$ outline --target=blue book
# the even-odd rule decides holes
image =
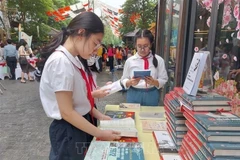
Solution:
[[[193,118],[192,122],[201,124],[207,131],[240,131],[240,117],[237,116],[229,112],[196,112],[190,111],[190,110],[183,107],[185,112],[183,113],[186,113],[191,116],[188,117],[193,117]]]
[[[172,112],[169,107],[164,106],[165,112],[165,113],[169,115],[169,116],[172,120],[174,124],[185,124],[186,118],[184,117],[175,117],[173,113]]]
[[[121,160],[125,159],[132,160],[144,160],[144,158],[143,147],[141,143],[123,142],[118,142],[100,141],[92,141],[89,147],[86,155],[84,160],[108,160],[112,159],[117,160]]]
[[[134,71],[134,73],[133,77],[136,78],[140,78],[144,79],[146,77],[150,76],[151,72],[150,70],[142,70],[140,71]]]
[[[223,131],[206,131],[199,123],[195,123],[194,126],[204,138],[206,141],[211,142],[225,142],[236,143],[240,143],[240,132]]]
[[[195,96],[189,95],[185,93],[181,95],[183,98],[193,106],[204,105],[225,105],[229,106],[229,102],[231,101],[230,99],[224,96],[220,95],[216,93],[199,94],[196,95],[198,96]]]

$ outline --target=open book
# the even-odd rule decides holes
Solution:
[[[100,90],[107,89],[109,89],[109,94],[108,95],[115,93],[122,90],[123,89],[121,85],[120,80],[119,80],[117,81],[116,81],[110,84],[104,86],[100,88]]]
[[[133,119],[129,117],[129,118],[120,119],[106,120],[100,120],[100,129],[105,130],[112,130],[121,132],[121,136],[124,137],[137,137],[137,132],[138,132],[135,126],[135,123]]]

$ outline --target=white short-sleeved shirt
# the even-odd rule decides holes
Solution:
[[[128,58],[124,66],[123,75],[121,79],[122,82],[125,88],[127,88],[126,86],[126,82],[133,77],[134,73],[134,71],[139,70],[144,70],[144,61],[141,56],[137,55],[139,54],[137,52],[136,54]],[[153,64],[153,56],[151,52],[148,56],[149,66],[149,70],[151,70],[151,75],[153,78],[158,80],[159,84],[159,85],[158,89],[164,86],[168,79],[167,71],[166,70],[164,61],[160,56],[156,55],[155,56],[158,62],[158,65],[156,69],[154,65]],[[151,88],[155,86],[149,85],[146,86],[146,84],[145,80],[140,80],[138,84],[135,86],[133,87],[142,89],[147,88]]]
[[[58,104],[56,99],[55,92],[62,91],[73,91],[73,107],[79,114],[84,115],[90,111],[91,107],[89,100],[87,98],[87,91],[86,84],[78,68],[83,68],[83,66],[79,60],[75,57],[70,54],[63,46],[59,46],[56,50],[48,59],[45,64],[41,79],[40,86],[40,98],[44,109],[47,116],[56,119],[63,119],[60,113]]]

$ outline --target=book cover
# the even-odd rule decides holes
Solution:
[[[121,119],[131,117],[133,119],[135,119],[135,112],[127,111],[106,111],[105,114],[106,115],[114,119]]]
[[[114,140],[114,141],[121,142],[139,142],[137,137],[122,137],[118,140]],[[96,137],[96,141],[103,141],[101,139],[97,138]]]
[[[151,75],[151,71],[149,70],[141,70],[137,71],[134,71],[134,73],[133,77],[136,78],[140,78],[145,79],[143,78],[147,77]]]
[[[140,110],[141,105],[138,103],[120,103],[119,105],[119,109],[122,110],[127,109],[131,109],[132,111],[132,109],[136,110]]]
[[[193,149],[194,148],[191,148],[188,141],[187,142],[185,137],[187,136],[185,134],[185,136],[182,142],[182,146],[185,146],[186,149],[189,154],[189,155],[191,158],[192,159],[196,160],[200,160],[196,153]]]
[[[225,142],[236,143],[240,143],[240,132],[228,131],[205,131],[207,130],[203,128],[205,127],[203,127],[198,123],[193,123],[194,127],[198,130],[199,134],[201,134],[204,138],[206,141],[211,142]],[[192,125],[193,124],[188,124],[191,122],[186,122],[187,127]]]
[[[174,115],[176,117],[183,117],[183,113],[179,110],[181,109],[180,105],[174,103],[178,103],[174,100],[170,100],[172,101],[168,100],[167,96],[165,96],[164,102],[164,106],[168,107]]]
[[[180,105],[179,101],[173,98],[170,93],[169,93],[165,95],[165,99],[171,104],[174,109],[174,112],[180,112]]]
[[[181,147],[179,151],[179,156],[180,156],[182,160],[188,160],[188,158],[186,154],[186,151]]]
[[[189,131],[188,132],[184,137],[184,138],[187,143],[186,145],[190,148],[192,149],[193,153],[195,153],[200,160],[202,160],[206,158],[202,152],[200,150],[198,146],[194,143],[192,138],[188,135]]]
[[[165,120],[164,113],[165,112],[140,112],[139,115],[139,119],[141,120],[145,119],[146,120]]]
[[[100,120],[100,123],[99,128],[103,130],[112,130],[121,132],[121,136],[124,137],[137,137],[137,134],[138,132],[135,126],[135,122],[132,118],[128,117],[129,118],[121,119],[104,120]]]
[[[191,156],[190,152],[187,148],[185,144],[185,142],[183,142],[181,146],[182,150],[185,151],[185,154],[187,158],[185,159],[188,160],[193,160],[192,155]]]
[[[194,135],[199,141],[200,147],[203,148],[202,146],[204,146],[210,154],[210,155],[214,157],[219,156],[232,156],[239,157],[240,159],[240,153],[236,151],[240,150],[240,143],[235,143],[217,142],[208,142],[203,138],[201,134],[197,134],[196,129],[194,129],[194,126],[191,126],[189,130],[192,132],[188,134],[190,135]],[[189,124],[187,120],[186,124],[189,126],[190,126],[190,122]],[[207,152],[203,153],[203,154],[207,155]],[[201,151],[203,150],[205,149],[201,149]]]
[[[229,112],[194,112],[189,110],[185,108],[184,110],[191,116],[208,131],[240,131],[240,118],[237,116]]]
[[[170,117],[166,114],[167,123],[169,123],[174,130],[177,131],[187,131],[187,128],[185,124],[174,124]]]
[[[231,101],[230,99],[224,96],[220,95],[216,93],[210,92],[206,93],[208,94],[197,94],[196,96],[192,96],[185,93],[182,96],[184,99],[194,106],[203,105],[226,105],[228,106],[230,101]]]
[[[198,90],[200,79],[201,79],[204,68],[204,67],[206,63],[207,57],[211,54],[207,51],[201,51],[203,52],[198,52],[194,53],[194,55],[191,62],[186,78],[184,82],[183,88],[186,93],[192,95],[196,95],[196,94]]]
[[[164,106],[164,108],[167,115],[168,113],[169,118],[170,116],[174,124],[185,124],[186,118],[182,117],[175,117],[173,113],[171,111],[169,107]]]
[[[176,146],[181,146],[183,138],[177,138],[169,128],[167,128],[167,130],[169,134],[174,142]]]
[[[144,160],[144,156],[142,144],[140,143],[134,143],[122,142],[118,142],[98,141],[92,141],[88,149],[86,156],[85,156],[84,160],[126,160]]]
[[[177,154],[164,154],[160,156],[161,160],[182,160],[180,156]]]
[[[166,130],[166,121],[161,121],[147,120],[143,120],[141,121],[142,125],[142,128],[143,132],[148,132],[157,131]]]
[[[173,133],[175,137],[179,138],[183,138],[184,136],[187,132],[185,131],[175,131],[168,122],[167,124],[167,128],[172,132],[172,135]]]
[[[154,139],[156,143],[157,147],[159,150],[160,154],[167,153],[177,153],[177,150],[175,145],[172,139],[168,133],[168,131],[154,131],[153,133]]]

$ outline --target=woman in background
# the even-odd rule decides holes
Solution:
[[[35,70],[35,68],[29,63],[27,59],[29,55],[27,51],[26,50],[27,42],[25,40],[21,39],[19,43],[17,48],[19,57],[19,63],[22,71],[21,76],[21,83],[26,83],[25,78],[24,80],[24,75],[27,74],[28,76],[28,80],[30,81],[34,81],[32,77],[30,76],[30,72],[36,71]]]

